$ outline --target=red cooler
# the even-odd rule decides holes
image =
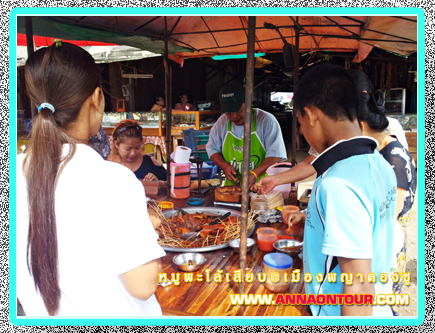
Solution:
[[[177,199],[184,199],[190,197],[190,184],[191,180],[190,175],[190,163],[180,163],[170,162],[170,197]]]

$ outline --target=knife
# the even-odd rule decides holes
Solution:
[[[194,239],[199,235],[203,228],[202,228],[198,231],[186,233],[181,235],[181,238],[185,240],[192,239],[190,238]],[[231,215],[231,212],[228,212],[223,215],[219,217],[212,222],[207,225],[209,226],[214,225],[220,222],[226,218]]]
[[[207,225],[214,225],[218,223],[231,215],[231,212],[227,212],[226,214],[222,215],[222,216],[217,218],[217,219]]]
[[[228,206],[237,207],[241,207],[241,204],[240,203],[236,203],[222,202],[218,202],[214,201],[214,205],[221,205]]]

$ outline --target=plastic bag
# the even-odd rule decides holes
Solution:
[[[263,195],[259,195],[256,193],[250,193],[251,201],[251,209],[254,213],[259,214],[264,214],[265,211],[276,208],[276,207],[284,205],[284,202],[281,191],[272,191]]]
[[[282,214],[279,210],[275,209],[269,209],[271,210],[267,210],[262,214],[261,214],[257,217],[257,221],[261,223],[271,223],[282,222]]]

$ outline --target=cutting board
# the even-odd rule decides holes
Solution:
[[[230,186],[226,186],[220,187],[215,189],[215,201],[227,202],[236,203],[240,203],[242,194],[241,187],[238,185],[232,185]]]
[[[158,195],[159,187],[159,182],[157,181],[142,181],[142,183],[145,189],[145,193],[147,197],[154,197]]]

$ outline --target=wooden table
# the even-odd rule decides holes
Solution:
[[[417,167],[417,132],[405,132],[405,136],[408,144],[408,150],[411,154],[414,159],[415,164]]]
[[[166,273],[170,281],[172,273],[180,273],[180,286],[172,284],[166,287],[158,286],[156,296],[162,308],[163,314],[169,316],[308,316],[308,307],[287,305],[231,305],[230,294],[239,294],[239,285],[230,278],[230,282],[226,282],[225,273],[232,277],[234,271],[239,269],[239,254],[234,252],[231,248],[201,253],[207,257],[207,263],[197,271],[193,272],[194,282],[185,282],[183,278],[185,273],[172,263],[172,258],[179,253],[169,252],[162,259],[162,272]],[[257,243],[247,255],[246,261],[247,273],[254,273],[254,283],[245,283],[245,290],[247,294],[255,294],[259,295],[268,294],[277,294],[266,289],[257,279],[257,273],[263,273],[263,256],[268,253],[258,250]],[[166,200],[174,202],[174,208],[180,208],[187,207],[187,199],[179,200],[168,198],[164,195],[160,195],[156,201]],[[211,282],[206,282],[205,278],[201,283],[195,280],[196,274],[205,274],[205,269],[210,269]],[[203,206],[213,207],[214,192],[212,191],[203,198]],[[278,229],[280,235],[284,234],[286,225],[279,223],[269,223],[266,227],[272,227]],[[213,282],[213,275],[219,270],[223,270],[223,283]],[[302,261],[296,255],[293,268],[302,268]],[[265,226],[258,222],[256,228]],[[251,237],[256,239],[256,232]],[[225,205],[218,208],[224,209]],[[227,207],[233,210],[234,207]]]

